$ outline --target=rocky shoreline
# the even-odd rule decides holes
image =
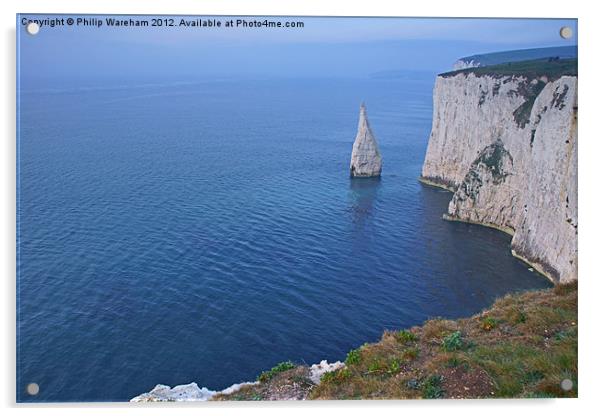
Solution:
[[[510,228],[501,227],[495,224],[472,221],[452,216],[448,214],[443,214],[442,219],[449,221],[460,222],[470,224],[478,225],[494,229],[502,232],[512,237],[514,236],[514,231]],[[511,254],[515,257],[523,262],[556,285],[557,281],[553,277],[546,273],[546,268],[542,265],[534,262],[534,261],[522,256],[515,251],[511,249]],[[443,184],[439,184],[434,181],[421,177],[418,181],[428,186],[436,187],[451,192],[452,194],[456,191],[451,187]]]

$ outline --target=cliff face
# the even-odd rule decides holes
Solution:
[[[513,235],[511,247],[513,253],[556,282],[566,282],[577,279],[577,76],[511,75],[466,72],[444,74],[437,77],[434,92],[434,108],[432,130],[422,171],[423,182],[444,187],[454,192],[445,218],[476,223],[498,228]]]

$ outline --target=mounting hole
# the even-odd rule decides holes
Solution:
[[[565,379],[561,381],[560,385],[563,391],[568,391],[572,390],[573,386],[573,384],[572,380],[568,379]]]
[[[39,24],[35,22],[31,22],[27,24],[26,27],[27,32],[31,35],[35,35],[39,32],[40,28]]]
[[[34,396],[38,394],[40,389],[38,384],[36,383],[29,383],[26,388],[26,390],[29,395]]]
[[[573,32],[571,28],[567,26],[565,26],[560,29],[560,36],[564,39],[569,39],[573,36]]]

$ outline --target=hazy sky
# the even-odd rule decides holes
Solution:
[[[548,46],[577,45],[577,20],[531,19],[350,18],[268,17],[270,21],[302,21],[304,28],[261,28],[127,27],[87,26],[57,26],[53,28],[43,26],[37,36],[28,35],[21,23],[22,18],[37,19],[79,17],[67,15],[22,15],[17,17],[21,88],[58,79],[95,84],[109,81],[146,82],[193,81],[218,77],[356,77],[387,70],[411,70],[441,72],[448,70],[457,58],[478,53]],[[561,26],[571,26],[575,35],[571,40],[564,40],[558,34]],[[180,19],[193,20],[199,17],[170,16],[178,26]],[[232,19],[236,22],[237,17],[213,17],[223,23]],[[131,18],[151,20],[152,16],[131,16]],[[248,21],[266,19],[258,17],[244,17]],[[79,16],[84,17],[104,20],[104,16]]]

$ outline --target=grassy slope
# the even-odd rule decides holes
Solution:
[[[308,380],[309,370],[305,365],[291,369],[281,365],[281,371],[274,371],[258,385],[249,386],[234,394],[217,396],[217,400],[348,399],[460,398],[509,397],[520,398],[543,397],[577,397],[577,283],[549,289],[505,296],[497,301],[491,308],[471,318],[456,320],[433,319],[407,331],[385,332],[379,342],[364,345],[348,354],[345,368],[323,376],[321,385],[315,386]],[[569,391],[562,391],[559,383],[565,379],[572,380],[574,387]]]
[[[552,81],[559,78],[564,75],[568,75],[577,76],[577,59],[567,59],[553,60],[543,59],[541,60],[535,60],[506,63],[482,67],[478,67],[452,71],[440,74],[441,77],[450,77],[459,74],[467,74],[472,73],[478,76],[484,76],[486,75],[498,77],[507,76],[521,76],[530,79],[546,76]]]

